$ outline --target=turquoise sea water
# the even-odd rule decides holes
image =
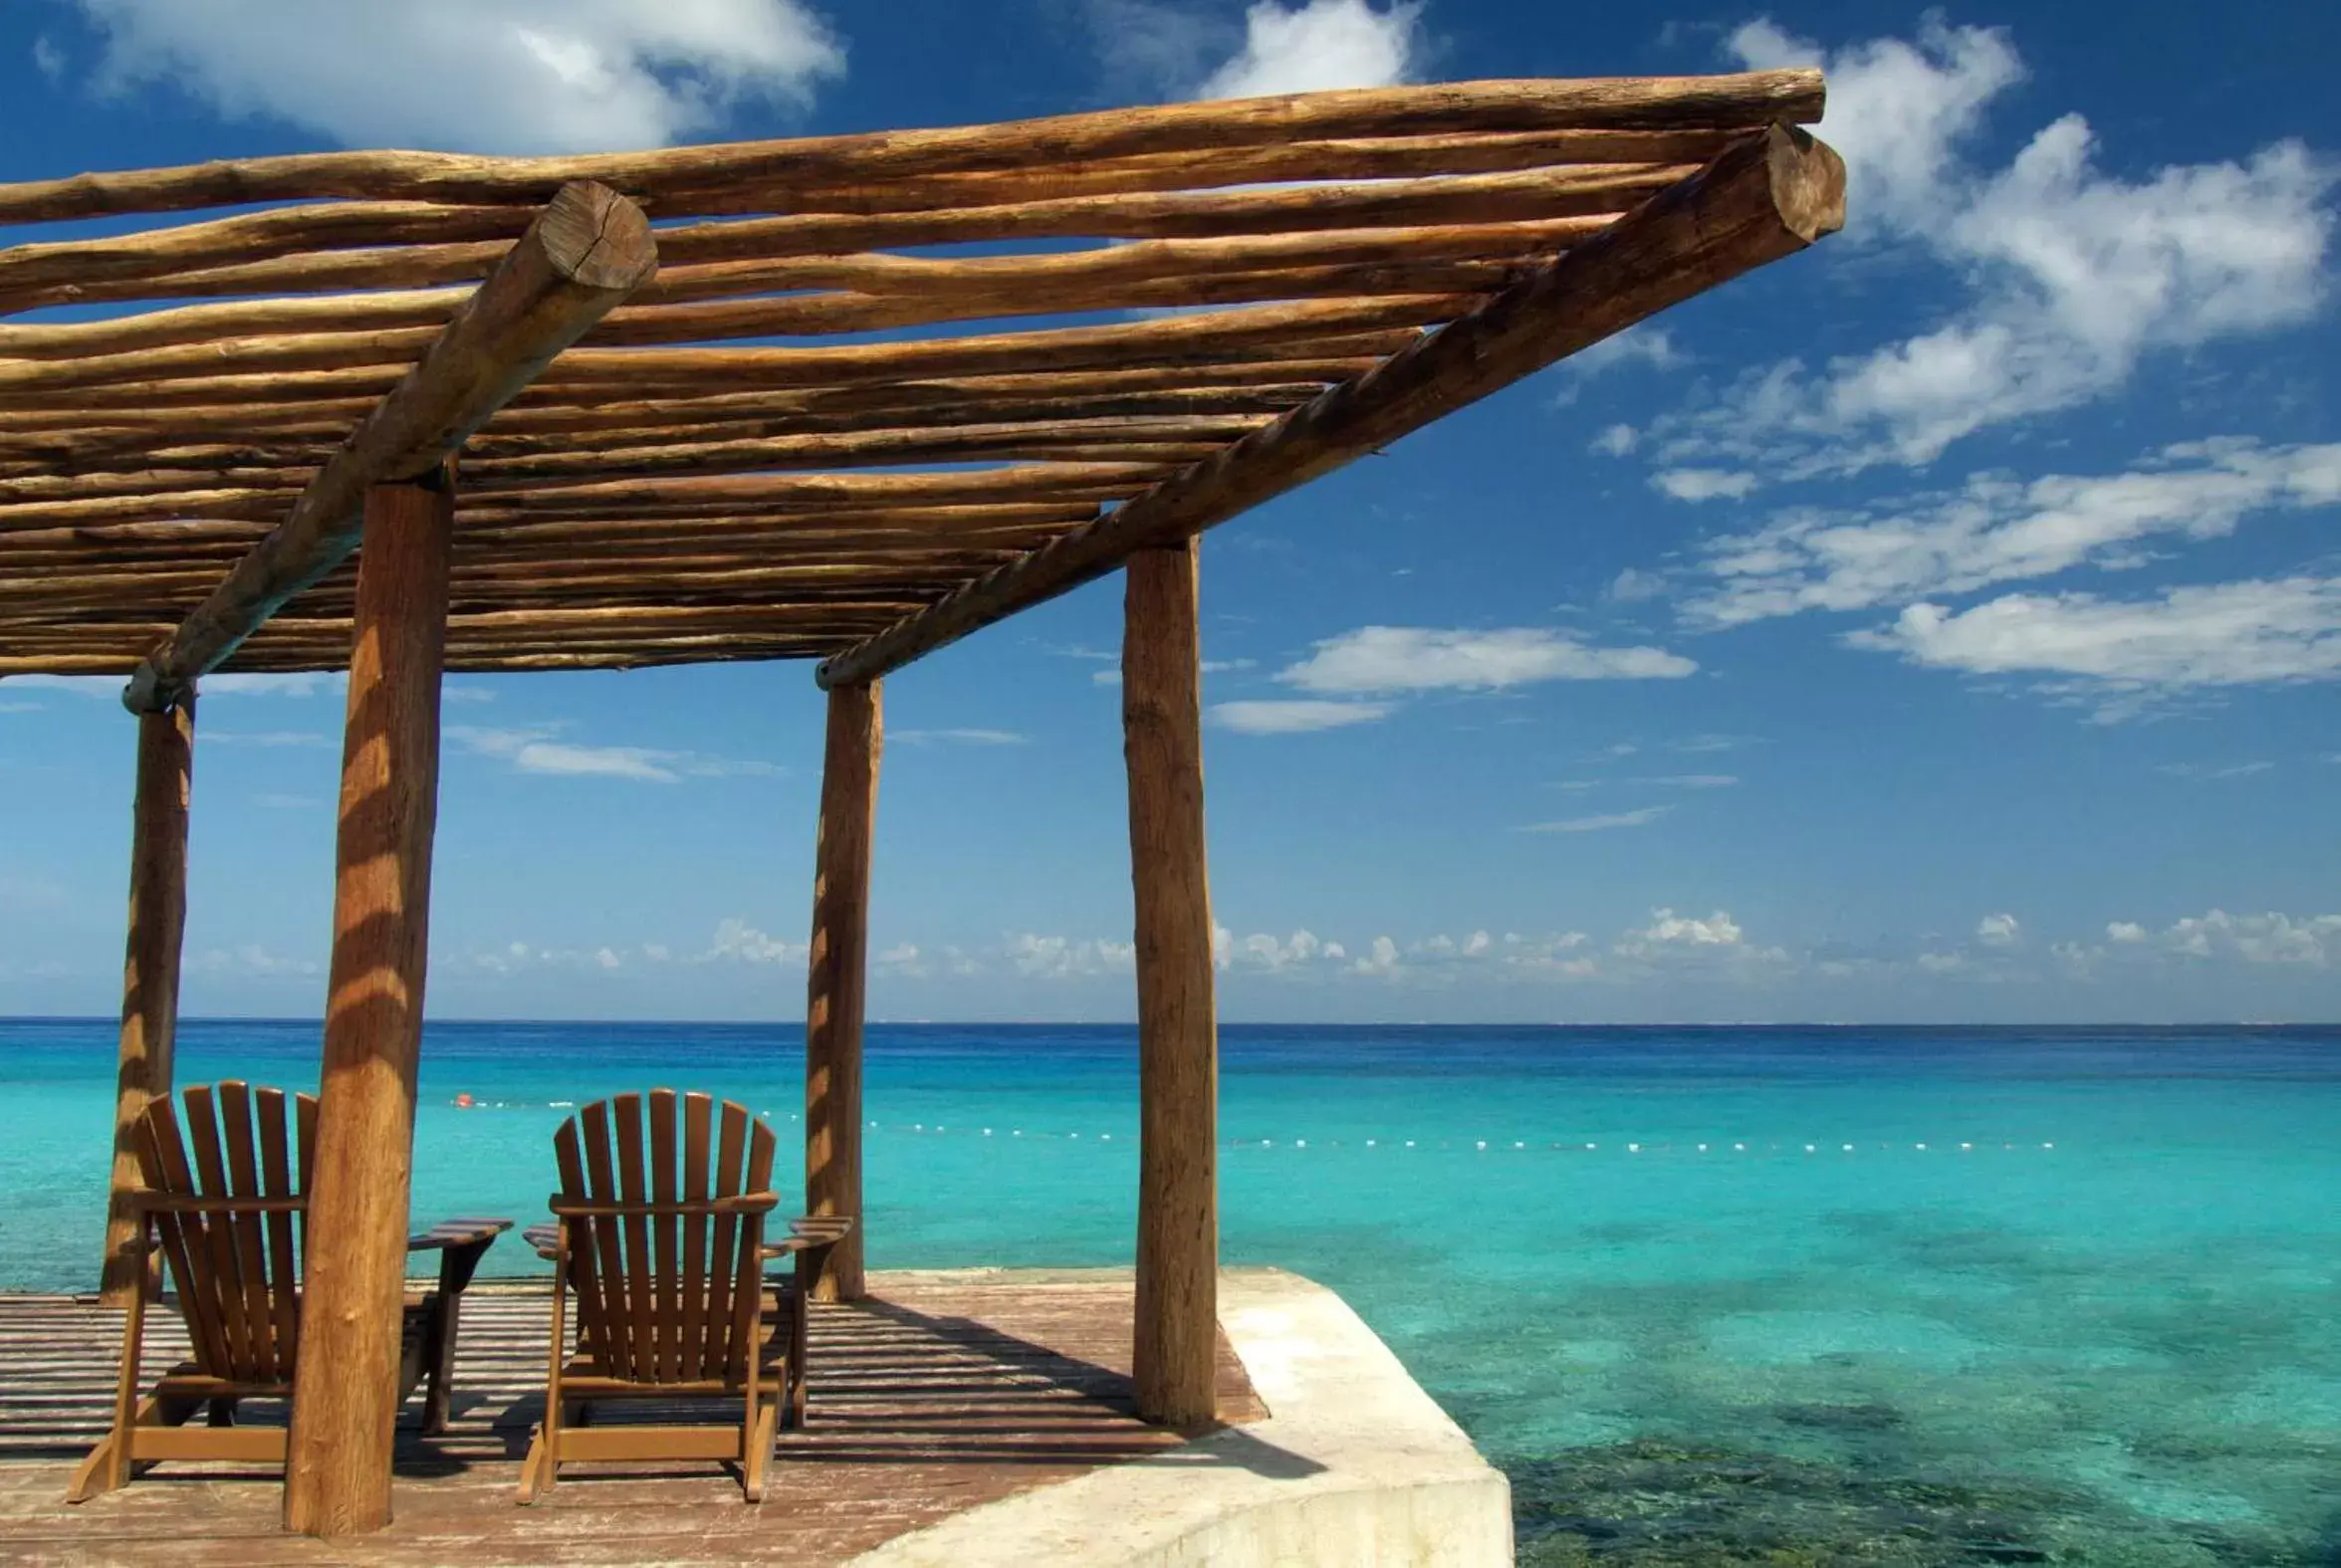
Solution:
[[[1524,1563],[1866,1563],[2341,1564],[2341,1030],[1446,1029],[1230,1027],[1223,1034],[1224,1255],[1298,1269],[1342,1291],[1514,1480]],[[1136,1162],[1134,1041],[1125,1027],[873,1026],[867,1047],[867,1223],[874,1266],[1126,1262]],[[745,1100],[784,1130],[801,1096],[801,1031],[788,1026],[434,1023],[425,1039],[416,1214],[541,1211],[562,1102],[663,1083]],[[101,1235],[115,1042],[106,1022],[0,1020],[0,1287],[89,1288]],[[180,1078],[314,1083],[316,1024],[197,1021],[181,1027]],[[528,1266],[508,1243],[489,1267]]]

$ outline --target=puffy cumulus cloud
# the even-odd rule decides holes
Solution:
[[[1525,627],[1479,630],[1371,625],[1317,642],[1309,657],[1278,673],[1278,680],[1316,694],[1370,696],[1445,690],[1489,691],[1553,680],[1672,679],[1696,673],[1696,662],[1655,647],[1595,647],[1554,629]]]
[[[314,960],[280,955],[259,944],[243,944],[234,947],[210,949],[188,956],[184,967],[194,973],[205,976],[263,980],[284,980],[321,976],[325,970]]]
[[[1985,915],[1978,923],[1976,940],[1987,947],[2003,948],[2011,946],[2019,940],[2021,926],[2014,915],[2004,913],[1992,913]]]
[[[1646,948],[1670,946],[1711,947],[1737,946],[1744,940],[1744,931],[1728,912],[1719,910],[1706,919],[1678,916],[1670,907],[1654,910],[1650,926],[1627,932],[1623,944]]]
[[[227,115],[277,117],[352,145],[395,145],[506,153],[578,152],[658,146],[716,128],[735,108],[748,103],[808,104],[817,83],[843,74],[843,46],[818,14],[800,0],[341,0],[324,26],[310,0],[77,0],[104,42],[95,80],[102,92],[168,83]]]
[[[1228,99],[1334,89],[1393,86],[1412,79],[1419,47],[1420,4],[1405,0],[1379,8],[1364,0],[1311,0],[1289,6],[1275,0],[1260,0],[1245,13],[1245,41],[1239,53],[1210,75],[1193,96],[1204,99]]]
[[[718,924],[709,948],[695,957],[697,963],[734,962],[755,965],[771,965],[803,962],[808,955],[808,945],[776,938],[738,917],[729,917]]]
[[[1718,537],[1705,545],[1694,572],[1701,581],[1682,606],[1686,619],[1703,626],[1727,626],[1809,610],[1855,610],[1942,593],[1964,593],[2085,566],[2112,569],[2139,565],[2160,543],[2224,538],[2250,515],[2341,504],[2341,444],[2274,446],[2232,439],[2172,445],[2125,471],[2096,475],[2051,475],[2026,482],[1995,475],[1977,476],[1958,490],[1851,512],[1803,509],[1782,513],[1755,531]]]
[[[930,730],[911,729],[892,732],[887,740],[917,746],[940,745],[962,745],[984,747],[1003,747],[1029,744],[1030,737],[1018,732],[986,728],[947,728]]]
[[[1015,933],[1003,943],[1003,955],[1017,974],[1028,978],[1056,980],[1125,973],[1133,967],[1135,949],[1132,943],[1100,939],[1078,940],[1061,936]]]
[[[2003,595],[1962,611],[1928,601],[1907,607],[1890,623],[1848,635],[1855,646],[1894,652],[1914,663],[1975,674],[2041,677],[2036,687],[2056,699],[2090,706],[2101,723],[2126,719],[2180,694],[2212,689],[2324,681],[2341,677],[2341,578],[2304,576],[2174,588],[2144,599],[2115,600],[2084,593]]]
[[[2297,916],[2280,912],[2234,913],[2215,908],[2203,915],[2178,919],[2158,929],[2136,921],[2113,921],[2106,926],[2104,945],[2089,947],[2072,946],[2071,952],[2081,964],[2092,967],[2100,963],[2213,965],[2289,966],[2320,970],[2341,968],[2341,914]]]
[[[1925,333],[1812,368],[1795,359],[1753,371],[1711,404],[1660,424],[1660,461],[1730,458],[1793,476],[1932,462],[1956,441],[1988,426],[2078,406],[2122,387],[2145,355],[2292,326],[2313,317],[2325,296],[2333,170],[2296,141],[2275,142],[2239,159],[2161,167],[2134,181],[2104,171],[2088,122],[2070,113],[2041,128],[2003,168],[1979,165],[1971,149],[1988,108],[2023,75],[2020,59],[2005,33],[1927,22],[1914,40],[1874,39],[1832,53],[1761,22],[1736,33],[1732,48],[1747,65],[1823,64],[1830,74],[1830,105],[1820,130],[1845,152],[1859,236],[1931,255],[1962,292],[1959,303]]]
[[[1347,962],[1349,955],[1342,942],[1322,940],[1306,929],[1297,930],[1285,938],[1262,932],[1240,937],[1226,927],[1214,927],[1214,954],[1217,967],[1277,973],[1318,966],[1339,966]]]

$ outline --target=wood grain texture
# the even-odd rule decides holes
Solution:
[[[1140,1147],[1133,1363],[1137,1409],[1148,1419],[1178,1426],[1207,1422],[1215,1417],[1214,1339],[1217,1319],[1216,1047],[1213,941],[1203,800],[1197,542],[1136,552],[1127,561],[1122,696],[1134,906],[1140,1099]]]
[[[1704,170],[1440,332],[1429,335],[1354,381],[1345,382],[1128,503],[1097,523],[972,583],[938,605],[821,666],[822,684],[870,680],[1000,618],[1108,572],[1135,551],[1193,535],[1363,455],[1723,281],[1808,246],[1843,222],[1844,165],[1834,151],[1800,131],[1777,126],[1733,148]]]
[[[1817,70],[1787,70],[1715,77],[1501,81],[1317,93],[1111,110],[987,125],[684,147],[644,153],[518,159],[439,153],[361,151],[256,158],[0,185],[0,222],[17,223],[278,200],[341,198],[456,203],[536,203],[570,180],[594,180],[651,198],[663,213],[690,210],[690,199],[666,194],[751,188],[769,208],[811,193],[873,181],[1152,154],[1182,154],[1310,139],[1450,132],[1738,126],[1820,117],[1824,85]]]
[[[862,1224],[861,1089],[870,886],[878,774],[883,745],[882,694],[877,683],[832,688],[828,697],[808,973],[806,1160],[806,1215],[817,1218],[847,1217],[856,1223],[833,1249],[819,1287],[819,1299],[852,1301],[865,1293],[865,1246]]]
[[[452,495],[445,478],[437,485],[376,486],[366,495],[340,809],[335,922],[307,1243],[307,1273],[284,1517],[291,1530],[332,1538],[378,1529],[391,1518],[390,1467],[396,1411],[415,1084],[424,998]]]
[[[622,299],[656,268],[656,250],[640,209],[603,188],[564,186],[407,376],[311,479],[283,525],[242,561],[142,668],[124,698],[134,712],[169,706],[185,683],[213,668],[281,605],[355,550],[367,487],[429,473],[454,453],[465,438],[589,325]]]
[[[127,938],[118,1053],[115,1140],[100,1293],[105,1304],[120,1307],[150,1283],[133,1253],[138,1219],[124,1198],[141,1184],[136,1128],[150,1100],[171,1093],[185,911],[195,701],[191,691],[172,709],[138,718]]]
[[[970,1508],[1138,1457],[1177,1455],[1183,1435],[1139,1422],[1132,1413],[1127,1338],[1132,1296],[1127,1272],[1013,1273],[987,1278],[877,1275],[863,1303],[815,1308],[810,1321],[811,1421],[782,1437],[764,1506],[743,1507],[737,1482],[719,1472],[666,1464],[579,1463],[536,1509],[515,1508],[511,1495],[545,1390],[548,1296],[544,1286],[482,1281],[467,1292],[455,1374],[461,1393],[444,1434],[427,1433],[411,1415],[398,1428],[398,1519],[361,1543],[365,1562],[391,1568],[518,1562],[830,1565]],[[169,1562],[189,1568],[253,1568],[347,1560],[351,1550],[280,1532],[280,1482],[252,1466],[171,1470],[79,1510],[61,1502],[75,1460],[107,1431],[122,1316],[71,1297],[0,1296],[0,1342],[11,1354],[12,1377],[0,1389],[0,1536],[12,1558],[36,1562]],[[1245,1423],[1266,1413],[1223,1337],[1220,1358],[1223,1419]],[[177,1315],[158,1311],[148,1322],[149,1359],[164,1365],[188,1349]],[[257,1407],[245,1419],[267,1432],[273,1413]]]

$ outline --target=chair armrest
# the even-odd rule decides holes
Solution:
[[[558,1257],[559,1229],[557,1225],[540,1224],[526,1228],[521,1233],[523,1241],[532,1247],[542,1259],[550,1261]]]
[[[489,1244],[500,1234],[512,1229],[514,1221],[498,1218],[465,1218],[441,1222],[424,1232],[410,1234],[406,1247],[410,1252],[425,1250]]]
[[[435,1250],[440,1251],[439,1289],[443,1298],[458,1295],[467,1287],[480,1261],[499,1235],[512,1227],[513,1221],[497,1218],[468,1218],[443,1222],[428,1231],[409,1236],[408,1252]]]

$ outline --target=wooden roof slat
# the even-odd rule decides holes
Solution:
[[[549,361],[655,269],[657,257],[644,216],[631,202],[599,186],[566,184],[527,229],[508,257],[405,377],[310,481],[284,523],[235,567],[165,644],[134,670],[123,700],[134,712],[162,711],[178,701],[190,682],[215,666],[284,602],[347,558],[356,546],[364,491],[374,483],[426,473],[451,457],[469,434]]]
[[[818,675],[822,687],[869,680],[992,622],[1109,571],[1138,548],[1187,538],[1348,462],[1732,276],[1805,247],[1843,224],[1844,164],[1834,151],[1801,132],[1776,127],[1730,150],[1707,169],[1526,279],[1469,317],[1421,340],[1355,381],[1342,384],[1073,534],[955,592],[940,604],[823,663]]]
[[[1781,212],[1752,217],[1763,162],[1775,197],[1830,157],[1772,125],[1819,114],[1815,72],[1705,79],[1474,84],[1121,111],[1022,123],[552,161],[341,153],[0,186],[0,223],[154,210],[189,214],[118,238],[47,238],[1,251],[0,363],[0,671],[154,668],[131,696],[152,705],[198,668],[319,669],[346,663],[354,497],[462,445],[449,668],[615,667],[721,658],[831,656],[830,679],[884,668],[1279,491],[1689,293],[1786,250]],[[397,455],[380,422],[444,367],[445,346],[559,170],[597,170],[667,224],[652,234],[664,268],[621,303],[601,302],[508,385],[452,390],[465,409]],[[105,308],[68,323],[21,314],[66,303]],[[200,207],[294,202],[216,217]]]
[[[1818,71],[1790,70],[1708,77],[1514,81],[1343,91],[1103,111],[987,125],[714,144],[629,154],[518,159],[417,152],[345,152],[229,160],[171,168],[90,174],[0,187],[0,222],[14,223],[258,202],[340,197],[457,203],[537,204],[570,180],[592,180],[649,198],[666,211],[680,192],[751,188],[777,205],[794,193],[890,178],[987,171],[1039,163],[1190,152],[1333,137],[1452,132],[1742,126],[1819,118],[1824,88]]]

